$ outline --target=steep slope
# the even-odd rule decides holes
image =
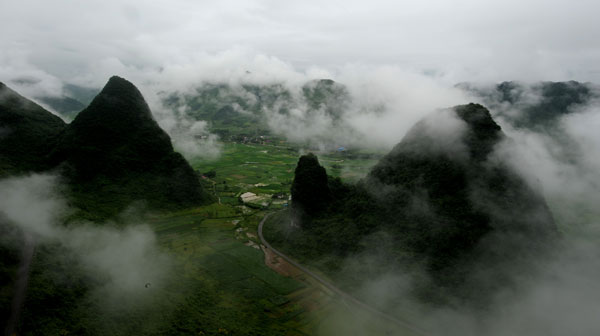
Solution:
[[[61,132],[65,129],[66,125],[62,120],[31,101],[23,97],[0,82],[0,176],[29,171],[39,171],[47,168],[46,157],[56,142]]]
[[[376,186],[381,190],[392,190],[381,200],[386,212],[384,216],[394,228],[409,238],[405,243],[410,249],[427,257],[433,270],[455,265],[454,261],[476,250],[478,255],[488,253],[489,257],[498,258],[530,252],[542,247],[546,241],[557,233],[552,218],[542,197],[532,189],[503,163],[490,157],[494,146],[505,137],[500,128],[492,119],[487,109],[477,103],[455,107],[450,111],[440,112],[415,125],[402,141],[372,169],[365,182],[367,186]],[[451,134],[458,135],[458,142],[437,130],[432,131],[431,123],[440,121],[440,113],[452,113],[458,118],[453,121],[462,127]],[[495,246],[493,251],[482,245],[482,238],[497,234],[503,242]],[[399,208],[403,209],[403,215],[396,215]],[[516,240],[510,243],[507,239]]]
[[[78,199],[94,201],[106,212],[119,210],[136,200],[147,201],[152,207],[185,207],[210,201],[210,197],[204,192],[193,170],[181,155],[174,152],[169,136],[161,129],[153,118],[147,104],[138,89],[132,84],[124,79],[115,76],[111,78],[100,93],[87,108],[81,111],[65,131],[51,157],[51,162],[56,165],[60,164]],[[78,205],[85,207],[87,202],[83,201]]]
[[[329,271],[340,272],[340,279],[355,281],[352,285],[361,287],[361,281],[396,270],[402,273],[424,271],[427,277],[416,282],[416,295],[429,301],[440,302],[452,297],[469,302],[483,302],[493,296],[497,289],[511,286],[514,274],[530,272],[558,238],[558,234],[553,219],[542,196],[534,190],[504,163],[493,156],[494,146],[507,138],[485,107],[477,104],[468,104],[433,113],[416,124],[396,147],[374,166],[368,176],[356,185],[346,185],[335,179],[329,178],[327,186],[332,196],[328,209],[310,213],[302,219],[302,229],[284,228],[285,237],[270,237],[290,244],[290,251],[297,251],[313,259],[329,259],[332,255],[348,260],[368,258],[351,269],[345,269],[341,261],[327,265]],[[294,183],[297,189],[302,181],[309,182],[297,174]],[[299,202],[294,195],[293,202]]]
[[[319,163],[317,158],[314,154],[310,153],[301,157],[295,170],[295,177],[291,188],[291,192],[293,200],[292,207],[299,216],[307,215],[308,216],[315,216],[327,208],[331,199],[331,193],[328,184],[328,178],[325,169]]]

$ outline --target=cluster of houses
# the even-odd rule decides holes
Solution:
[[[234,142],[246,144],[261,144],[261,145],[277,143],[285,143],[285,141],[283,140],[275,140],[270,138],[270,136],[266,135],[233,135],[231,136],[230,136],[229,140]]]

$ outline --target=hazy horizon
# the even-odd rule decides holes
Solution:
[[[466,81],[545,80],[561,81],[568,80],[600,82],[600,69],[596,61],[600,53],[600,31],[596,29],[595,13],[600,9],[600,4],[592,1],[492,1],[482,2],[467,0],[448,2],[436,0],[423,2],[351,1],[304,1],[300,4],[271,1],[161,1],[150,3],[139,1],[88,1],[82,3],[37,1],[3,2],[0,6],[0,26],[4,33],[0,39],[0,82],[30,76],[51,83],[69,82],[90,86],[100,86],[110,75],[117,74],[149,81],[164,73],[196,78],[217,77],[226,80],[249,73],[270,77],[282,71],[299,73],[312,77],[336,77],[350,68],[373,69],[384,67],[397,67],[408,73],[424,75],[446,83]]]

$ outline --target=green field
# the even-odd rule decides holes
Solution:
[[[318,285],[313,279],[303,275],[294,278],[284,277],[266,266],[263,252],[256,247],[248,246],[250,241],[257,242],[256,235],[257,225],[266,212],[259,211],[243,214],[241,210],[230,206],[214,204],[206,207],[155,218],[150,223],[157,234],[160,245],[172,255],[176,257],[177,265],[176,273],[182,276],[178,281],[189,284],[195,292],[201,284],[202,299],[197,298],[197,293],[177,293],[187,296],[186,303],[191,299],[193,304],[177,307],[180,314],[174,327],[183,334],[193,331],[201,335],[221,334],[242,335],[332,335],[347,334],[352,335],[379,334],[404,335],[397,327],[363,312],[340,301],[327,290]]]
[[[288,277],[275,272],[265,264],[265,255],[258,245],[257,225],[267,212],[282,207],[281,200],[276,200],[265,209],[248,207],[241,204],[238,197],[242,192],[251,191],[269,198],[272,193],[288,193],[300,151],[284,145],[252,145],[225,143],[223,155],[217,161],[194,161],[194,168],[199,172],[216,171],[216,176],[202,181],[221,201],[206,206],[169,213],[155,214],[143,220],[155,234],[159,249],[170,261],[163,279],[153,279],[148,289],[141,283],[141,291],[125,300],[100,297],[106,278],[89,279],[83,264],[58,245],[40,246],[33,261],[28,296],[23,315],[24,334],[97,335],[296,335],[376,334],[389,333],[394,328],[350,307],[303,273]],[[340,173],[352,164],[363,168],[373,163],[367,159],[344,159],[348,166],[338,165]],[[338,164],[335,154],[324,156],[324,163]]]
[[[155,218],[151,221],[151,225],[157,234],[160,245],[176,259],[176,272],[181,278],[177,281],[191,285],[191,293],[183,293],[188,299],[197,297],[198,286],[202,286],[202,299],[198,298],[193,300],[191,305],[179,305],[178,321],[174,327],[184,334],[195,331],[199,334],[268,335],[278,335],[284,333],[292,335],[302,335],[300,323],[289,317],[291,312],[296,316],[302,313],[301,307],[291,304],[286,296],[305,287],[302,282],[281,276],[265,266],[263,253],[258,249],[247,245],[250,239],[245,235],[236,234],[256,226],[257,221],[262,217],[263,212],[254,212],[244,215],[241,210],[230,206],[214,204],[206,207]]]
[[[271,203],[270,196],[277,193],[289,194],[295,168],[300,154],[310,151],[282,141],[276,143],[258,144],[246,144],[231,142],[223,143],[222,153],[217,160],[206,160],[198,159],[191,162],[192,166],[201,173],[215,172],[217,176],[204,179],[205,185],[219,198],[221,203],[234,205],[239,204],[238,196],[243,193],[250,192],[260,195],[264,195],[270,208],[275,209],[281,208],[282,204]],[[354,182],[363,177],[381,156],[381,153],[361,152],[337,152],[333,150],[328,152],[316,152],[322,165],[326,168],[329,175],[340,177],[345,181]]]

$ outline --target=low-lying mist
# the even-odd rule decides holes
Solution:
[[[391,313],[405,316],[434,335],[600,335],[600,323],[597,318],[600,311],[600,248],[597,240],[600,236],[600,134],[600,102],[594,99],[557,118],[551,131],[514,125],[510,120],[522,112],[522,107],[540,102],[539,92],[524,90],[519,103],[489,105],[484,101],[454,87],[454,79],[427,75],[394,66],[345,65],[334,71],[311,67],[301,71],[276,58],[248,53],[242,50],[232,50],[218,54],[201,54],[176,64],[168,64],[159,69],[129,67],[117,62],[106,62],[96,73],[77,76],[64,81],[89,86],[99,86],[112,74],[122,75],[140,87],[161,127],[169,133],[176,148],[189,158],[214,159],[220,155],[219,137],[211,132],[208,121],[193,119],[182,110],[169,109],[163,102],[164,93],[193,94],[203,84],[226,84],[250,102],[256,98],[243,89],[243,85],[281,85],[291,93],[292,103],[288,114],[277,113],[277,109],[291,102],[282,97],[263,111],[272,132],[297,142],[316,140],[324,144],[365,148],[389,149],[403,138],[412,125],[431,111],[473,101],[485,103],[508,138],[496,148],[494,158],[513,168],[531,187],[544,195],[561,234],[561,241],[551,255],[538,261],[535,272],[524,273],[508,264],[504,274],[517,285],[491,293],[491,302],[484,308],[475,308],[449,298],[445,306],[431,306],[415,298],[414,287],[431,281],[424,270],[390,269],[388,273],[365,277],[356,292],[378,308]],[[38,243],[48,242],[59,243],[83,261],[89,274],[103,279],[103,285],[95,290],[99,297],[112,302],[123,296],[143,298],[148,291],[144,288],[147,282],[157,287],[168,278],[169,259],[158,250],[152,230],[140,223],[122,228],[85,223],[69,226],[60,225],[60,218],[69,212],[69,207],[60,195],[60,184],[56,177],[48,175],[33,175],[0,181],[0,210],[9,222],[34,236]],[[347,88],[350,100],[344,107],[342,120],[335,120],[322,109],[310,112],[306,102],[300,99],[303,86],[311,80],[330,78]],[[343,271],[349,274],[389,258],[383,249],[370,249],[345,261]],[[48,86],[38,90],[52,94],[59,94],[56,76],[30,73],[44,80],[30,85],[28,92],[34,95],[35,85]],[[385,232],[376,232],[376,236],[365,237],[366,242],[374,239],[383,245],[395,243],[387,240]],[[439,120],[433,127],[443,130],[453,121]],[[481,272],[480,279],[486,279],[485,269],[475,269],[474,273]]]
[[[389,259],[385,246],[395,242],[384,232],[378,232],[365,238],[364,245],[370,248],[345,260],[341,273],[362,278],[362,286],[355,289],[355,293],[383,311],[405,318],[433,335],[594,335],[600,333],[600,324],[596,318],[600,312],[600,249],[598,242],[600,225],[599,196],[600,165],[598,161],[600,144],[600,137],[597,132],[600,120],[600,104],[595,98],[583,105],[577,106],[557,118],[556,123],[551,129],[516,127],[502,115],[509,112],[512,117],[523,112],[513,105],[499,106],[505,110],[490,109],[508,137],[497,145],[491,159],[503,162],[522,177],[532,188],[545,196],[560,233],[560,240],[553,250],[538,258],[531,269],[523,270],[517,261],[503,264],[501,274],[513,285],[499,288],[484,295],[491,295],[491,300],[484,306],[474,306],[450,296],[444,305],[427,303],[415,296],[415,289],[432,282],[425,269],[414,268],[390,268],[386,274],[370,275],[364,270],[380,268],[382,262]],[[479,267],[471,270],[469,277],[484,281],[497,271]],[[504,244],[504,240],[496,240],[497,248]]]
[[[50,175],[33,174],[35,175],[8,178],[0,181],[0,213],[4,222],[17,227],[26,235],[32,236],[37,245],[58,245],[65,250],[69,258],[74,258],[81,265],[87,277],[94,279],[95,284],[91,295],[104,306],[116,307],[125,301],[129,304],[140,303],[153,295],[148,283],[157,288],[166,284],[171,264],[169,257],[158,249],[155,235],[149,227],[136,218],[128,218],[127,224],[117,226],[110,223],[70,223],[67,227],[62,221],[71,211],[60,191],[61,185],[57,177]]]
[[[355,289],[354,293],[376,308],[393,316],[398,316],[431,335],[593,335],[600,332],[600,325],[596,317],[600,311],[598,307],[600,286],[600,250],[596,243],[583,239],[568,239],[554,254],[551,260],[540,261],[535,267],[536,271],[519,272],[517,267],[504,269],[504,276],[509,277],[516,285],[493,292],[493,299],[484,307],[476,307],[449,297],[445,305],[432,305],[415,298],[415,288],[425,285],[431,281],[424,270],[390,268],[388,273],[374,276],[366,274],[364,265],[378,265],[385,257],[372,250],[346,260],[342,272],[364,278],[361,286]],[[472,269],[473,274],[485,280],[485,269]],[[356,275],[356,271],[364,272],[360,275]],[[378,233],[379,239],[383,233]]]
[[[176,149],[188,158],[215,159],[219,154],[218,136],[210,132],[210,121],[193,118],[186,111],[189,106],[174,109],[164,105],[164,97],[170,94],[183,95],[197,95],[203,85],[225,85],[239,98],[252,103],[261,96],[242,88],[249,85],[260,87],[278,86],[289,95],[276,96],[274,104],[263,107],[262,113],[265,117],[267,126],[272,133],[299,143],[310,142],[317,147],[342,146],[360,148],[390,149],[416,121],[433,110],[467,102],[464,93],[454,87],[451,78],[436,77],[393,65],[382,65],[346,64],[333,69],[310,67],[300,70],[278,58],[234,48],[220,53],[191,55],[186,59],[157,68],[130,67],[117,62],[105,62],[91,73],[60,79],[41,70],[32,69],[26,74],[37,80],[21,81],[23,75],[18,73],[5,73],[8,83],[28,97],[64,95],[66,83],[80,85],[84,87],[101,87],[108,77],[116,74],[129,79],[141,90],[159,124],[171,137]],[[346,90],[349,96],[343,101],[332,101],[316,109],[302,98],[304,86],[319,79],[332,79]],[[337,119],[325,111],[332,106],[341,109],[342,119]],[[285,114],[277,113],[283,106],[290,112]]]
[[[172,69],[166,68],[153,82],[159,87],[146,87],[143,92],[179,92],[179,94],[198,94],[195,90],[205,83],[227,85],[240,98],[251,104],[261,97],[246,90],[242,86],[251,85],[262,87],[279,86],[287,93],[276,97],[273,103],[268,106],[263,106],[263,112],[269,129],[272,133],[298,143],[311,142],[317,147],[349,146],[356,148],[366,148],[389,149],[401,139],[403,135],[414,123],[432,110],[455,105],[466,102],[463,92],[435,78],[393,66],[368,67],[364,66],[345,66],[334,73],[323,70],[311,69],[304,72],[297,71],[290,66],[266,68],[273,64],[280,64],[279,60],[259,61],[240,54],[235,60],[229,60],[234,68],[239,68],[241,63],[253,70],[220,78],[210,73],[204,75],[200,71],[197,78],[186,83],[182,81],[172,87],[165,83],[171,83]],[[347,96],[337,101],[330,101],[316,109],[310,105],[302,96],[304,87],[319,79],[332,79],[347,92]],[[184,113],[174,113],[165,108],[159,99],[150,99],[154,102],[153,111],[160,111],[160,115],[155,115],[160,124],[166,129],[172,129],[167,125],[188,124]],[[331,108],[339,109],[339,113],[333,115],[327,110]],[[288,113],[279,113],[279,109],[285,109]]]

